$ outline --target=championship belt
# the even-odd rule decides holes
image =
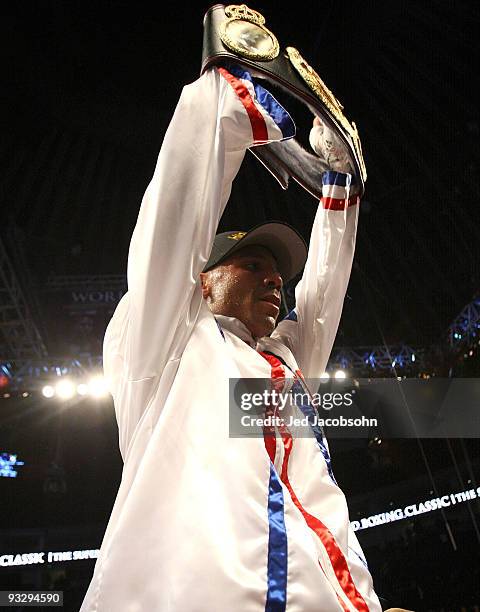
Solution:
[[[271,93],[288,94],[302,103],[301,112],[309,111],[310,122],[314,113],[316,126],[309,137],[314,153],[310,152],[299,142],[297,137],[288,140],[257,146],[250,149],[286,190],[291,175],[301,186],[318,199],[322,198],[322,174],[329,170],[341,170],[352,174],[352,192],[362,196],[367,175],[362,153],[361,144],[356,125],[344,116],[343,107],[315,70],[311,67],[296,48],[290,46],[282,50],[274,34],[265,27],[265,17],[244,5],[225,5],[217,4],[208,10],[204,19],[204,30],[202,64],[201,72],[212,66],[223,66],[228,70],[229,63],[243,66],[254,77],[267,80],[275,89]],[[318,147],[312,140],[314,132]]]

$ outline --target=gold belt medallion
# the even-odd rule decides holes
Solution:
[[[264,26],[265,22],[265,18],[259,13],[249,8],[244,5],[228,5],[225,9],[225,13],[228,19],[221,23],[219,30],[219,35],[225,46],[241,56],[256,60],[271,60],[275,58],[279,55],[279,44],[276,36]]]

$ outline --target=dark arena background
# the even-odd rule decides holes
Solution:
[[[49,1],[2,4],[2,57],[0,278],[0,589],[63,590],[65,611],[77,611],[87,588],[122,474],[113,402],[103,386],[101,353],[104,330],[126,286],[126,255],[142,196],[152,174],[162,139],[183,85],[198,77],[201,61],[203,16],[209,3],[162,4]],[[261,12],[282,46],[294,44],[333,90],[359,128],[369,177],[362,205],[355,260],[340,327],[328,369],[331,376],[397,378],[480,378],[479,181],[478,53],[480,24],[478,3],[464,0],[356,2],[326,0],[285,4],[262,2],[250,6]],[[348,500],[350,514],[379,592],[390,604],[421,612],[471,612],[480,610],[480,462],[478,438],[388,439],[374,432],[364,439],[330,441],[335,475]],[[293,182],[285,193],[253,156],[247,154],[219,229],[247,228],[268,219],[289,222],[308,239],[317,203]],[[446,497],[450,505],[435,510],[424,501]],[[285,288],[285,300],[291,306],[295,281]],[[398,510],[414,506],[415,512],[403,517]]]

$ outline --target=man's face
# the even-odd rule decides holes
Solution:
[[[214,313],[236,318],[243,322],[255,338],[259,338],[271,334],[275,327],[277,318],[280,311],[282,279],[277,267],[276,260],[267,248],[259,246],[251,246],[241,249],[223,261],[213,269],[201,275],[204,296],[207,300],[210,310]]]

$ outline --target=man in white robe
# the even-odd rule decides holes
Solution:
[[[293,439],[287,432],[269,439],[229,437],[229,378],[319,377],[325,370],[337,329],[353,260],[358,214],[358,198],[350,194],[351,175],[331,171],[325,174],[323,196],[314,221],[305,270],[296,290],[296,307],[276,326],[283,267],[265,244],[247,247],[207,267],[218,225],[247,147],[294,136],[294,124],[286,111],[245,73],[241,78],[221,68],[212,68],[184,89],[164,139],[155,172],[145,194],[131,242],[128,263],[128,292],[121,300],[108,327],[104,342],[104,369],[113,395],[124,464],[123,477],[81,612],[329,612],[350,610],[378,612],[381,608],[360,546],[350,526],[346,499],[334,479],[327,443],[322,435]],[[232,293],[243,302],[229,303]]]

